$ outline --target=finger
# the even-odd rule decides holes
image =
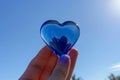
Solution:
[[[66,80],[66,76],[67,76],[69,70],[70,64],[71,60],[70,62],[70,57],[68,55],[64,55],[60,57],[59,61],[54,70],[52,74],[49,79],[50,80]]]
[[[72,49],[68,55],[70,56],[71,60],[71,64],[68,76],[66,80],[70,80],[70,79],[72,75],[73,71],[76,61],[78,54],[77,50],[73,49]]]
[[[37,55],[30,63],[28,67],[24,73],[19,80],[39,80],[37,79],[40,74],[44,68],[45,64],[47,63],[49,58],[52,53],[50,49],[46,46],[41,50],[40,51]]]
[[[58,57],[54,54],[52,54],[46,65],[44,72],[43,71],[42,75],[39,80],[48,80],[48,79],[53,71],[58,61]]]

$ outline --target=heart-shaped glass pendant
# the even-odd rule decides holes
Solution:
[[[80,30],[77,24],[71,21],[67,21],[62,24],[61,25],[58,21],[54,20],[49,20],[44,23],[43,24],[40,29],[40,34],[43,40],[54,53],[58,56],[59,56],[69,53],[67,52],[71,49],[78,39],[80,35]]]

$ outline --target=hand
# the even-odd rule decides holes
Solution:
[[[46,45],[37,55],[30,63],[28,66],[28,67],[21,77],[20,78],[19,80],[70,80],[72,74],[76,61],[78,54],[78,53],[75,49],[71,49],[71,50],[68,55],[65,55],[61,57],[60,58],[59,60],[58,57],[54,54],[53,53]]]

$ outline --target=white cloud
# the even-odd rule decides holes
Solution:
[[[120,71],[120,63],[119,63],[117,64],[116,64],[110,67],[109,69],[113,71]]]

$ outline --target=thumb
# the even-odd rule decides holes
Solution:
[[[60,57],[59,61],[56,66],[50,78],[48,79],[51,80],[66,80],[67,74],[68,76],[69,68],[71,63],[70,56],[66,55],[64,55]]]

